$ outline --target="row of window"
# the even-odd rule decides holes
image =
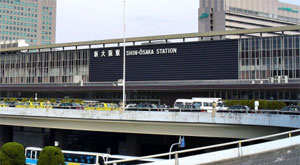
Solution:
[[[0,0],[0,4],[2,1],[4,3],[13,4],[25,6],[32,7],[38,7],[38,4],[34,3],[20,2],[20,0],[15,0],[11,1],[7,0]],[[37,2],[37,0],[34,1]]]
[[[37,24],[33,23],[20,22],[12,21],[2,21],[0,20],[3,24],[14,25],[18,26],[33,27],[37,27]],[[2,24],[2,29],[5,29],[5,26],[3,25]],[[6,28],[7,30],[7,27],[10,27],[8,26],[6,26]]]
[[[45,25],[52,25],[52,22],[45,21],[41,22]]]
[[[52,7],[43,6],[43,10],[47,10],[52,11]]]
[[[52,34],[50,30],[49,32],[47,31],[42,31],[42,34],[45,35],[51,35]]]
[[[27,28],[19,27],[21,28],[18,27],[6,26],[7,27],[3,26],[0,28],[10,30],[24,31],[27,32],[25,31],[35,33],[38,31],[35,29]]]
[[[14,15],[26,16],[33,17],[37,17],[37,14],[34,13],[20,12],[8,10],[4,10],[0,9],[0,13],[4,13]]]
[[[277,15],[275,14],[267,13],[256,11],[244,9],[233,7],[229,7],[229,11],[234,12],[250,15],[262,17],[266,17],[266,18],[279,20],[291,22],[298,23],[300,23],[300,19],[296,18],[289,17]]]
[[[52,12],[43,11],[42,14],[45,15],[52,15]]]
[[[51,16],[50,16],[43,16],[43,20],[50,20],[51,22],[52,18]]]
[[[51,40],[51,37],[49,36],[42,36],[42,39],[45,40]]]
[[[28,43],[37,43],[37,40],[35,39],[22,38],[14,37],[7,36],[4,36],[0,37],[2,40],[14,40],[23,39]]]
[[[53,29],[50,27],[52,26],[42,26],[42,29],[49,30]]]
[[[5,19],[7,19],[6,21],[8,21],[9,18],[11,20],[24,21],[29,22],[33,22],[37,23],[37,19],[30,18],[26,17],[20,17],[5,15],[0,15],[0,18]],[[2,20],[4,21],[6,20],[4,20]]]
[[[300,49],[299,44],[300,35],[294,36],[285,36],[262,38],[264,39],[253,38],[243,39],[239,41],[240,48],[239,53],[239,70],[241,79],[266,79],[270,77],[279,76],[287,76],[290,78],[300,78]]]
[[[270,37],[266,38],[248,39],[242,40],[241,51],[266,50],[274,49],[272,50],[289,49],[299,49],[300,47],[300,36],[298,35],[299,36],[289,37]]]
[[[38,36],[36,34],[24,33],[20,32],[19,34],[19,32],[5,31],[0,31],[0,34],[5,35],[15,36],[26,37],[36,38]]]
[[[0,8],[7,9],[11,9],[24,11],[33,12],[37,13],[38,11],[38,9],[23,7],[21,7],[17,6],[19,7],[12,5],[8,5],[0,4]]]

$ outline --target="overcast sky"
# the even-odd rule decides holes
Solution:
[[[56,43],[83,41],[123,38],[123,0],[57,0],[57,27]],[[134,37],[171,34],[197,32],[197,12],[199,5],[199,0],[126,0],[126,37]],[[300,5],[300,0],[280,0],[283,2]]]

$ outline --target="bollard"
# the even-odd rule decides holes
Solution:
[[[179,165],[178,154],[176,151],[175,156],[175,165]]]
[[[238,156],[241,157],[242,155],[242,143],[243,142],[239,141],[238,146]]]

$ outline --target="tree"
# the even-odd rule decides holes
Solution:
[[[16,98],[10,98],[9,101],[14,102],[14,101],[18,101],[18,99]]]
[[[37,165],[65,165],[64,156],[62,152],[58,147],[49,146],[45,147],[44,147],[39,156]]]
[[[23,165],[25,164],[25,160],[24,149],[23,145],[20,144],[15,142],[9,142],[5,144],[4,144],[1,149],[0,152],[0,164],[3,165]]]
[[[29,101],[28,100],[28,98],[24,98],[20,101],[25,102]]]
[[[10,100],[8,98],[4,98],[3,100],[4,102],[8,102]]]

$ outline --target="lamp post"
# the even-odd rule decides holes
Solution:
[[[180,140],[176,143],[173,143],[170,148],[169,152],[171,153],[172,151],[173,146],[178,145],[180,145],[177,147],[181,148],[185,147],[185,143],[184,136],[180,136],[179,139]],[[169,155],[169,159],[171,159],[171,155]]]
[[[125,53],[126,49],[126,27],[125,20],[126,22],[125,16],[125,12],[126,0],[124,0],[124,9],[123,13],[124,11],[123,26],[123,102],[122,109],[125,110],[126,100],[125,82],[126,78],[126,51]]]

